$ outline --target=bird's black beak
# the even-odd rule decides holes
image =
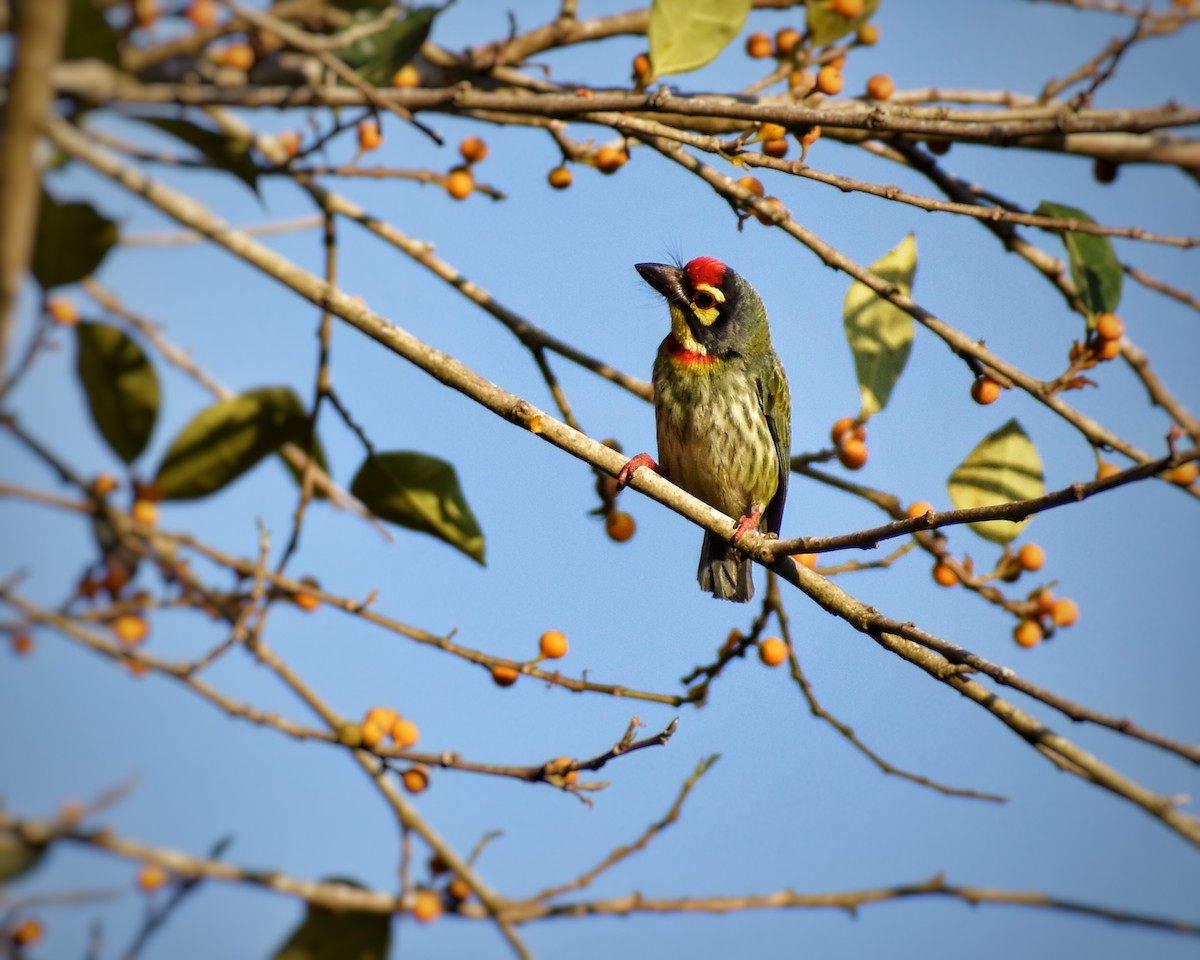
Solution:
[[[656,263],[639,263],[634,266],[645,281],[670,302],[677,303],[685,301],[686,297],[682,281],[683,270],[673,265]]]

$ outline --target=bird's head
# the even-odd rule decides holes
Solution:
[[[688,352],[724,358],[751,353],[770,346],[765,306],[755,289],[735,271],[713,257],[698,257],[681,266],[656,263],[638,263],[635,267],[644,280],[667,300],[672,318],[672,334],[681,347]]]

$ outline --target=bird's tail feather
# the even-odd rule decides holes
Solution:
[[[706,533],[703,542],[697,577],[702,590],[711,593],[713,597],[737,602],[747,602],[753,597],[752,562],[731,545],[712,534]]]

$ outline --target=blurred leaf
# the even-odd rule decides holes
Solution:
[[[71,0],[67,32],[62,60],[67,61],[81,59],[94,58],[115,66],[119,63],[118,35],[93,0]]]
[[[865,420],[885,407],[908,359],[914,334],[914,321],[908,313],[881,297],[863,283],[854,282],[846,295],[844,307],[844,322],[846,337],[854,357],[862,401],[860,418]],[[910,296],[917,263],[917,250],[914,236],[910,233],[891,251],[870,266],[870,270],[901,289],[906,296]]]
[[[869,20],[878,6],[880,0],[864,0],[862,12],[859,16],[851,18],[841,15],[834,10],[834,0],[808,0],[806,7],[806,16],[807,20],[806,33],[810,47],[814,50],[832,43],[856,30]]]
[[[363,80],[373,85],[383,87],[389,86],[396,71],[413,59],[430,33],[434,18],[441,10],[431,7],[421,7],[413,10],[401,20],[397,20],[382,30],[358,41],[335,54],[342,60],[356,70]],[[349,29],[357,29],[365,19],[374,19],[374,13],[364,17],[360,11]]]
[[[951,474],[947,487],[952,502],[958,510],[995,505],[1043,496],[1045,492],[1042,464],[1037,449],[1014,418],[986,437]],[[995,520],[973,523],[969,526],[979,535],[995,543],[1006,544],[1018,536],[1032,517],[1021,521]]]
[[[110,447],[126,464],[130,463],[143,452],[154,428],[160,401],[159,381],[152,365],[139,345],[120,329],[109,325],[83,321],[77,325],[77,371],[86,393],[93,420]]]
[[[391,926],[391,914],[364,912],[350,910],[341,912],[309,904],[304,919],[281,948],[272,955],[272,960],[386,960],[390,944]],[[362,890],[361,884],[343,879],[333,878],[324,882],[339,882]]]
[[[382,11],[392,4],[392,0],[333,0],[333,5],[338,8],[349,12],[356,13],[360,11]]]
[[[463,494],[453,465],[434,457],[412,452],[390,452],[367,457],[351,484],[351,493],[383,520],[435,536],[483,565],[485,551],[484,536]]]
[[[296,394],[287,387],[267,387],[249,391],[215,404],[200,412],[179,434],[164,457],[154,482],[165,499],[193,499],[207,496],[230,483],[289,441],[303,445],[307,434],[308,414]]]
[[[59,203],[43,186],[35,247],[31,267],[34,276],[44,290],[78,281],[94,272],[118,240],[117,223],[101,215],[88,203]]]
[[[752,0],[653,0],[648,29],[651,65],[656,76],[684,73],[698,69],[715,59],[744,26]]]
[[[1067,250],[1072,278],[1089,313],[1089,326],[1096,315],[1107,312],[1115,312],[1119,304],[1123,285],[1123,272],[1108,237],[1066,230],[1060,232]],[[1043,200],[1034,211],[1040,215],[1064,219],[1074,219],[1091,224],[1096,223],[1088,214],[1076,208]]]
[[[0,889],[5,884],[36,867],[45,855],[47,847],[28,844],[12,833],[0,834]]]
[[[314,439],[313,455],[319,467],[328,475],[329,467],[327,457],[319,436]],[[303,469],[293,465],[281,452],[280,459],[298,486],[303,484]],[[328,499],[328,495],[321,487],[314,484],[312,494],[314,499],[323,500]],[[301,440],[296,444],[303,450],[307,450],[307,438]]]
[[[138,119],[179,139],[196,149],[215,167],[233,174],[257,193],[258,168],[250,152],[252,144],[250,140],[231,136],[221,131],[202,127],[187,120],[175,118],[138,117]]]

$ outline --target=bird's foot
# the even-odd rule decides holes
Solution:
[[[736,545],[746,533],[757,530],[762,518],[762,508],[757,505],[753,505],[750,513],[746,515],[741,516],[737,522],[732,539]]]
[[[623,489],[630,481],[635,471],[642,467],[647,467],[656,472],[660,472],[658,463],[645,452],[636,455],[626,462],[617,475],[616,480],[618,490]]]

